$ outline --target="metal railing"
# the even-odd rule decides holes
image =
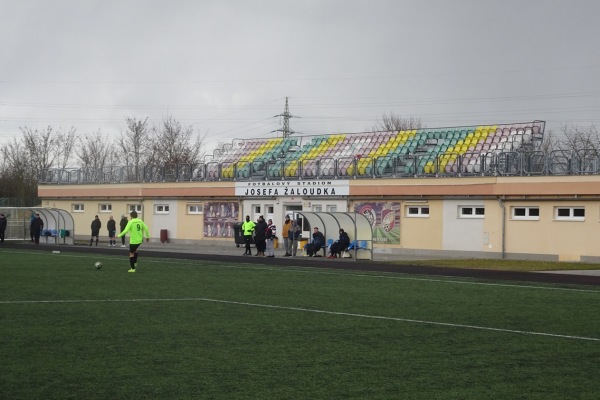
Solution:
[[[182,182],[284,180],[321,179],[364,179],[432,177],[565,175],[600,175],[600,154],[594,149],[582,149],[575,151],[555,150],[548,153],[540,151],[521,152],[517,151],[494,151],[482,153],[445,153],[440,155],[424,154],[404,154],[396,156],[368,157],[349,157],[294,160],[281,160],[242,162],[222,162],[210,161],[205,163],[189,164],[148,165],[137,169],[131,166],[112,166],[96,169],[87,168],[75,169],[48,169],[41,173],[39,182],[43,184],[91,184],[145,182]]]

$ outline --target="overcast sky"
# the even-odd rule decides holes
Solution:
[[[158,125],[167,114],[216,142],[237,138],[274,137],[283,120],[273,117],[283,112],[285,97],[289,97],[292,129],[302,135],[368,131],[384,113],[417,117],[428,127],[510,123],[537,120],[547,121],[547,129],[558,130],[562,123],[583,126],[600,125],[600,0],[367,0],[363,1],[343,0],[171,0],[155,1],[99,0],[0,0],[0,143],[21,137],[19,127],[76,127],[80,135],[99,131],[112,140],[125,129],[125,117],[146,118]]]

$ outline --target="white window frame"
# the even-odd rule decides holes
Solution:
[[[83,203],[73,203],[72,206],[72,211],[75,213],[81,213],[85,212],[85,204]]]
[[[203,214],[203,203],[197,204],[188,203],[186,206],[187,210],[187,213],[192,215]]]
[[[108,203],[103,203],[98,205],[99,211],[99,213],[111,213],[112,211],[112,204]]]
[[[170,206],[167,204],[156,204],[154,207],[155,214],[169,214],[170,212]]]
[[[465,219],[481,219],[485,218],[485,207],[482,205],[478,205],[474,206],[458,206],[458,218]],[[465,211],[470,210],[470,213]],[[477,213],[481,211],[484,213]]]
[[[129,213],[131,213],[132,211],[136,211],[139,215],[142,211],[142,205],[138,204],[130,204],[128,205]]]
[[[576,222],[585,221],[585,207],[581,206],[554,206],[554,220],[559,221],[571,221]],[[583,216],[575,215],[576,211],[583,210]],[[559,214],[561,210],[563,211],[567,211],[569,215],[565,216]]]
[[[429,205],[406,205],[405,208],[405,216],[409,218],[427,218],[429,217],[430,209]]]
[[[539,211],[540,211],[538,206],[511,206],[511,220],[540,220]],[[517,215],[516,212],[518,210],[523,210],[525,215]],[[537,215],[531,215],[533,210],[537,210]]]
[[[337,212],[337,205],[335,204],[329,204],[331,205],[326,205],[326,212]]]

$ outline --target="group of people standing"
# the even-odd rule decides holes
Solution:
[[[94,238],[96,247],[99,241],[100,232],[102,224],[97,214],[91,224],[91,237],[89,245],[91,247],[94,243]],[[111,214],[107,223],[106,227],[108,231],[109,243],[109,247],[116,247],[116,222]],[[128,223],[128,218],[124,215],[122,215],[119,225],[120,225],[120,232],[124,231]],[[121,247],[125,247],[125,237],[119,235],[121,238]]]
[[[255,256],[261,256],[274,257],[274,241],[276,238],[276,227],[270,218],[267,222],[262,215],[254,222],[247,216],[241,226],[241,231],[244,238],[245,248],[243,255],[252,255],[251,243],[253,239],[256,246],[256,252]],[[282,235],[285,252],[284,257],[297,256],[298,244],[301,237],[302,230],[298,221],[292,219],[286,214],[282,229]],[[311,240],[306,244],[305,249],[308,256],[319,256],[318,252],[326,246],[326,241],[322,232],[320,232],[318,227],[314,227]],[[339,239],[332,243],[329,249],[330,253],[329,258],[338,258],[344,250],[348,248],[350,241],[348,234],[341,228],[339,231]]]
[[[255,256],[275,257],[274,252],[274,242],[276,238],[276,225],[274,225],[272,219],[265,220],[261,214],[256,223],[250,220],[250,216],[246,216],[245,220],[241,227],[245,243],[245,250],[244,255],[252,255],[251,246],[252,240],[253,238],[256,246],[256,252]]]
[[[30,220],[30,236],[31,242],[39,245],[39,241],[44,225],[44,223],[39,214],[40,213],[32,213]],[[5,233],[8,225],[8,221],[4,213],[0,213],[0,243],[3,243],[5,239]]]

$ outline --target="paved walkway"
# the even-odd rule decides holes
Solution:
[[[237,256],[249,258],[257,256],[244,256],[244,246],[236,247],[235,243],[211,240],[206,240],[201,242],[192,244],[168,243],[163,244],[156,242],[144,243],[143,248],[150,250],[150,249],[162,252],[191,253]],[[373,255],[373,262],[406,261],[440,259],[444,259],[444,257],[427,255],[404,254],[400,251],[390,252],[381,252],[376,250]],[[600,263],[597,270],[577,270],[555,271],[544,271],[540,273],[562,274],[596,276],[600,276]],[[284,247],[280,245],[275,251],[275,257],[283,257],[285,253]],[[305,256],[303,251],[299,249],[295,258],[309,258]],[[330,261],[322,258],[310,258],[312,260],[319,260]],[[255,252],[254,246],[252,251]]]

